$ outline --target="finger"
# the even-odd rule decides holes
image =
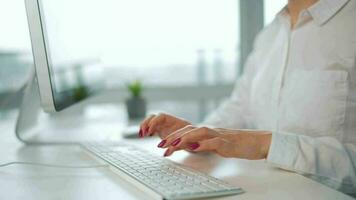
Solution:
[[[144,135],[153,135],[156,130],[157,126],[161,125],[162,124],[163,124],[166,119],[166,115],[164,114],[160,114],[156,116],[152,119],[150,121],[148,124],[148,127],[147,132],[144,133]]]
[[[186,145],[185,147],[183,146],[175,147],[177,146],[169,146],[165,152],[164,155],[164,157],[172,155],[173,153],[180,150],[184,150],[188,151],[192,153],[195,153],[195,151],[191,150],[197,148],[199,145],[199,143],[195,142],[196,143],[191,143]]]
[[[181,137],[177,139],[175,139],[180,141],[178,144],[174,145],[172,143],[172,145],[177,147],[178,148],[185,148],[189,147],[189,145],[200,141],[213,138],[218,136],[220,136],[210,129],[205,127],[199,127],[201,128],[197,128],[193,131],[190,131],[185,133],[180,136]]]
[[[185,134],[187,132],[191,131],[195,129],[196,128],[190,125],[188,126],[186,126],[176,131],[175,131],[167,136],[167,137],[162,140],[158,147],[165,148],[166,148],[172,145],[175,146],[179,144],[181,139],[180,140],[181,135]]]
[[[190,125],[177,130],[163,138],[162,137],[162,141],[158,144],[158,147],[162,148],[166,148],[167,147],[177,138],[183,133],[190,130],[194,128]]]
[[[184,150],[181,148],[177,148],[173,146],[170,146],[165,152],[163,156],[166,157],[172,155],[175,151]]]
[[[227,157],[231,157],[232,154],[233,156],[234,148],[228,141],[224,139],[219,137],[216,137],[211,139],[205,140],[195,144],[196,145],[191,145],[191,147],[190,149],[195,152],[213,152],[219,154],[220,156]]]
[[[165,146],[169,148],[164,155],[168,156],[179,150],[189,148],[193,148],[194,150],[193,146],[198,144],[197,141],[200,141],[208,139],[215,137],[217,137],[217,134],[214,134],[211,130],[211,129],[205,127],[202,127],[198,128],[194,128],[185,132],[183,132],[169,145]],[[186,136],[190,136],[191,137],[186,137]]]
[[[157,115],[152,114],[143,121],[140,126],[140,133],[141,133],[140,135],[142,138],[147,131],[148,129],[148,123]]]

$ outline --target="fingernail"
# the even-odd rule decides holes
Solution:
[[[149,131],[149,127],[147,127],[144,132],[144,134],[145,136],[148,132]]]
[[[139,132],[139,136],[140,138],[144,135],[142,133],[142,129],[140,129]]]
[[[158,145],[159,148],[160,146],[160,148],[164,146],[166,142],[166,140],[162,140]]]
[[[169,149],[167,149],[164,154],[163,156],[166,157],[169,155]]]
[[[171,145],[175,146],[179,144],[181,140],[181,138],[178,138],[174,140],[171,144]]]
[[[190,149],[193,150],[197,149],[200,145],[198,144],[200,143],[194,143],[190,144]]]

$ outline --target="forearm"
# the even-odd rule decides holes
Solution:
[[[356,191],[355,185],[356,181],[355,171],[354,167],[356,159],[356,146],[352,144],[344,144],[332,137],[312,137],[300,135],[292,133],[273,133],[270,150],[267,159],[268,162],[284,169],[291,170],[317,180],[331,187],[342,191],[346,193],[355,193]]]

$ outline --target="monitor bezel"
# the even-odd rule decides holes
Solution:
[[[49,112],[54,112],[58,111],[55,106],[54,93],[52,89],[52,82],[50,76],[50,70],[49,61],[50,61],[47,43],[46,40],[45,24],[42,21],[41,11],[40,6],[41,6],[38,0],[25,0],[25,4],[27,16],[28,25],[30,34],[32,50],[34,61],[34,66],[39,89],[40,97],[41,101],[41,105],[44,111]]]
[[[86,88],[86,97],[78,99],[74,99],[74,96],[68,96],[68,94],[73,94],[73,90],[69,90],[61,92],[56,92],[55,82],[53,81],[54,77],[54,73],[51,66],[53,66],[51,57],[45,20],[45,17],[43,13],[43,7],[40,0],[25,0],[25,5],[26,9],[32,49],[34,61],[34,66],[39,88],[40,97],[42,109],[46,112],[57,112],[62,110],[86,98],[91,96],[95,93],[93,88]],[[61,97],[66,97],[64,99]]]

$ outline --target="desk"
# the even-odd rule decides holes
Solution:
[[[134,187],[123,181],[107,168],[87,169],[68,169],[48,168],[33,166],[14,165],[0,168],[0,199],[8,200],[17,199],[35,200],[64,199],[68,200],[75,199],[95,200],[100,199],[111,200],[126,199],[144,199],[148,198]],[[268,165],[265,161],[250,161],[238,159],[228,159],[206,154],[192,154],[182,151],[174,154],[170,159],[184,164],[241,187],[247,192],[243,194],[218,199],[264,200],[268,199],[279,200],[292,199],[335,200],[352,198],[297,174],[278,169]],[[30,161],[74,165],[85,165],[98,164],[86,154],[78,147],[74,146],[26,146],[16,140],[14,134],[15,116],[8,119],[0,121],[0,163],[15,161]],[[148,139],[130,139],[126,142],[138,145],[157,154],[163,154],[162,150],[155,148],[159,138],[150,138]]]

